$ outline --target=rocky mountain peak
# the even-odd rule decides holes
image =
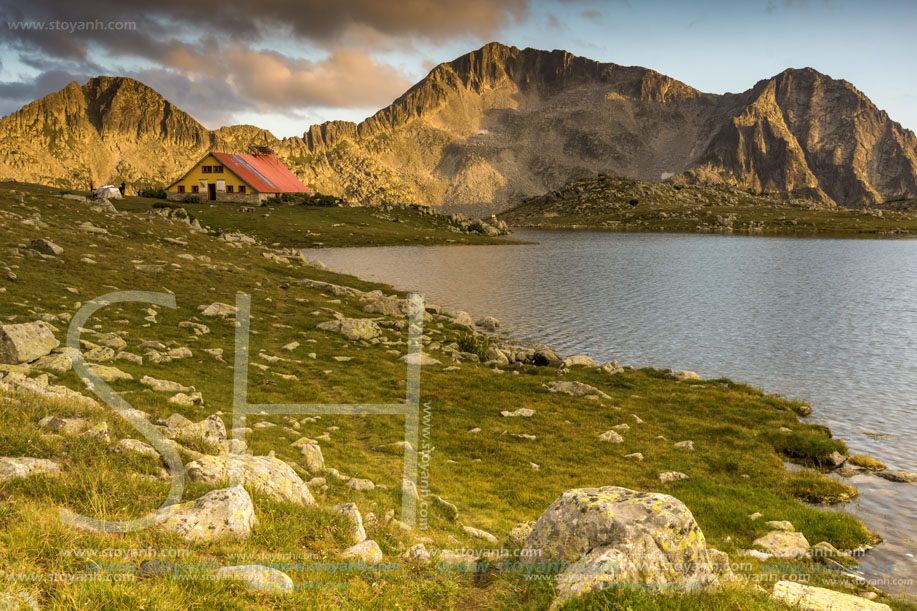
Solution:
[[[493,42],[437,67],[387,107],[361,123],[334,121],[308,127],[301,137],[282,139],[254,126],[229,126],[211,132],[148,86],[129,78],[100,76],[81,86],[74,83],[0,120],[0,175],[70,187],[91,178],[152,184],[168,183],[210,149],[244,152],[253,144],[271,146],[302,180],[317,190],[368,202],[388,201],[483,208],[481,212],[500,210],[580,178],[605,173],[649,181],[670,180],[687,184],[726,185],[758,191],[780,191],[827,205],[870,206],[897,199],[917,197],[917,139],[849,83],[808,68],[786,70],[739,94],[705,94],[675,79],[643,67],[600,62],[559,50],[522,49]]]

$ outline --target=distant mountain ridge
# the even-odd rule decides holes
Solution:
[[[310,127],[301,137],[280,139],[252,125],[238,125],[210,131],[141,82],[119,77],[97,77],[82,86],[74,83],[0,120],[0,176],[71,187],[112,179],[145,186],[169,182],[210,149],[243,152],[253,145],[270,145],[303,181],[318,190],[368,202],[397,201],[454,207],[476,205],[498,211],[577,179],[604,173],[657,181],[667,178],[685,184],[726,184],[759,191],[778,191],[830,205],[857,207],[917,197],[917,136],[893,121],[851,84],[808,69],[789,69],[739,94],[707,94],[652,70],[598,62],[561,51],[522,50],[492,42],[453,61],[441,64],[394,102],[361,123],[334,121]]]

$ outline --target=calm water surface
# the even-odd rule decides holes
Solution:
[[[422,293],[428,301],[469,311],[475,317],[492,314],[502,321],[505,331],[521,339],[545,342],[563,353],[586,353],[596,358],[634,365],[693,370],[708,378],[724,376],[812,403],[815,420],[827,425],[855,451],[874,455],[893,468],[917,471],[917,240],[812,239],[519,230],[512,237],[538,243],[520,246],[389,247],[368,249],[327,249],[307,253],[340,271]],[[846,510],[856,513],[888,540],[866,557],[874,563],[893,562],[907,566],[917,581],[917,485],[891,484],[870,475],[852,480],[862,497]],[[902,592],[900,585],[886,583],[882,589]],[[906,588],[917,593],[917,583]]]

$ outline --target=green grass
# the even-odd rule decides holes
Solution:
[[[564,376],[598,387],[611,398],[595,401],[547,392],[545,386],[559,376],[553,368],[526,367],[501,373],[472,362],[448,372],[449,355],[432,350],[443,366],[424,367],[420,400],[429,407],[430,491],[457,505],[459,522],[492,532],[508,547],[506,535],[517,522],[536,519],[565,489],[611,485],[672,494],[688,505],[711,546],[734,555],[768,530],[765,520],[789,520],[813,543],[826,540],[842,550],[873,541],[863,525],[847,513],[818,509],[799,500],[827,492],[823,477],[787,473],[783,460],[790,449],[807,457],[839,443],[795,415],[800,405],[727,380],[680,383],[651,368],[610,376],[579,367]],[[21,322],[52,313],[62,340],[71,314],[85,301],[117,289],[175,293],[177,309],[159,308],[155,324],[146,320],[148,305],[123,302],[101,309],[86,326],[89,330],[121,333],[133,353],[145,339],[191,348],[193,357],[163,364],[110,363],[135,377],[112,385],[134,407],[149,412],[153,421],[178,412],[196,422],[219,410],[231,426],[234,321],[202,318],[197,307],[215,302],[233,303],[237,290],[252,295],[251,361],[270,368],[250,367],[249,401],[262,403],[395,402],[404,397],[404,364],[384,346],[350,341],[315,328],[335,313],[363,317],[363,302],[297,286],[294,281],[306,277],[370,290],[391,288],[291,263],[282,264],[264,257],[262,247],[237,247],[159,217],[134,213],[105,216],[39,187],[4,184],[0,186],[0,294],[2,323]],[[302,457],[291,443],[301,436],[331,435],[321,445],[327,466],[389,487],[356,493],[329,475],[327,491],[312,487],[319,506],[303,509],[253,494],[258,522],[249,540],[190,544],[155,529],[115,535],[80,531],[58,522],[58,507],[105,519],[129,519],[156,508],[166,496],[169,482],[142,477],[159,474],[158,460],[113,454],[105,444],[78,437],[45,437],[37,422],[48,414],[108,422],[113,440],[139,435],[108,408],[0,393],[0,456],[34,456],[58,460],[66,474],[59,478],[37,477],[0,484],[0,569],[7,575],[86,573],[86,559],[65,554],[66,550],[147,549],[180,551],[185,561],[233,564],[257,554],[281,554],[300,559],[335,560],[346,545],[344,521],[325,509],[339,502],[356,502],[362,514],[400,512],[401,456],[379,447],[402,439],[404,419],[392,416],[326,416],[288,432],[284,416],[252,416],[248,426],[265,419],[279,426],[254,430],[248,437],[251,450],[301,465]],[[292,567],[286,571],[296,583],[325,585],[276,600],[234,584],[185,579],[171,574],[141,574],[134,581],[0,582],[9,591],[29,591],[44,609],[396,609],[545,609],[553,600],[553,582],[512,575],[442,573],[433,566],[403,566],[396,572],[331,574]],[[579,609],[771,609],[763,595],[743,589],[687,596],[652,596],[635,592],[604,592],[575,603]],[[380,524],[369,532],[389,561],[420,540],[431,549],[480,548],[453,520],[431,510],[428,527],[407,533]],[[170,394],[148,392],[137,380],[146,375],[194,385],[203,395],[206,407],[179,408],[166,402]],[[423,332],[444,345],[468,332],[442,318],[430,317]],[[31,238],[47,237],[65,249],[58,258],[25,256]],[[631,426],[620,445],[600,442],[598,434],[624,421]],[[689,474],[688,480],[661,485],[657,473],[673,470]],[[198,337],[178,323],[190,319],[209,325],[210,333]],[[57,375],[53,382],[86,391],[73,371]],[[532,418],[503,418],[499,412],[524,406],[536,411]],[[75,227],[84,220],[109,230],[107,237],[86,233]],[[183,499],[198,498],[209,488],[189,482]],[[407,339],[397,324],[383,330],[389,340]],[[135,264],[165,264],[163,273],[137,271]],[[695,452],[673,447],[675,441],[694,440]],[[223,348],[223,363],[203,350]],[[261,352],[286,359],[275,363],[258,357]],[[645,461],[624,459],[631,452],[643,452]],[[291,214],[312,214],[311,209],[283,208]],[[9,190],[27,191],[25,205]],[[291,352],[280,350],[292,340],[301,344]],[[16,281],[7,281],[4,267],[16,273]],[[187,247],[164,240],[185,237]],[[747,519],[756,510],[763,520]]]
[[[458,233],[451,230],[454,225],[446,215],[426,214],[413,207],[397,208],[386,211],[373,207],[352,208],[275,204],[255,208],[255,213],[239,212],[240,204],[207,201],[200,203],[174,203],[184,208],[204,225],[216,231],[228,232],[241,231],[270,244],[277,243],[285,247],[308,248],[354,246],[430,245],[453,244],[496,244],[519,243],[505,238],[501,239],[470,233]],[[119,210],[134,212],[145,211],[163,201],[149,198],[127,197],[122,200],[113,202]]]

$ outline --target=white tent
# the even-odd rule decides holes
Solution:
[[[99,199],[122,199],[122,195],[118,187],[111,185],[104,185],[97,188],[93,191],[93,197]]]

